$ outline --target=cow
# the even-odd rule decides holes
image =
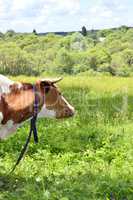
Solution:
[[[37,80],[34,84],[22,82],[15,82],[6,77],[2,75],[0,75],[0,139],[4,139],[6,138],[17,130],[17,128],[21,126],[24,122],[31,119],[33,115],[34,110],[35,94],[34,88],[36,88],[36,92],[38,99],[38,117],[40,118],[44,117],[62,119],[60,118],[70,117],[74,115],[75,111],[74,112],[74,107],[69,104],[55,84],[61,80],[61,78],[55,79],[41,79]]]

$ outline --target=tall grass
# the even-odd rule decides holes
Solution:
[[[65,77],[63,81],[58,83],[65,97],[75,106],[76,114],[74,118],[59,121],[55,120],[43,119],[38,121],[39,144],[35,145],[31,143],[25,159],[13,174],[7,175],[18,155],[21,147],[24,143],[29,127],[28,123],[19,129],[16,134],[9,139],[0,143],[0,199],[11,200],[13,199],[18,200],[22,199],[27,200],[57,200],[109,200],[122,200],[126,199],[131,200],[133,199],[133,141],[133,124],[132,126],[133,97],[132,93],[133,87],[133,81],[131,78],[95,77],[80,76],[78,77]],[[34,82],[37,78],[32,76],[29,81],[29,77],[20,76],[14,79],[18,80]]]

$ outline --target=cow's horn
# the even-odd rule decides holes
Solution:
[[[53,84],[54,84],[62,80],[64,78],[60,77],[58,78],[56,78],[51,81]]]

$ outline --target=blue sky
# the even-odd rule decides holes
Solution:
[[[0,31],[5,32],[6,30],[13,29],[18,32],[31,32],[35,28],[39,32],[63,31],[80,30],[84,24],[88,29],[99,29],[111,27],[115,27],[123,25],[133,26],[133,0],[0,0]]]

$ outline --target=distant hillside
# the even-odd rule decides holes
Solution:
[[[87,35],[88,35],[93,38],[98,32],[104,33],[108,33],[123,29],[129,30],[127,29],[133,29],[133,27],[129,27],[124,25],[120,27],[111,28],[107,29],[95,29],[87,30]],[[54,34],[64,36],[70,35],[76,32],[82,33],[82,31],[74,31],[66,32],[60,31],[62,32],[51,32],[37,33],[38,36],[43,36],[49,34]]]

